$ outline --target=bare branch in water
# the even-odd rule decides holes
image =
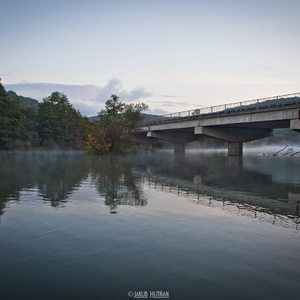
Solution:
[[[288,147],[288,146],[287,144],[284,148],[273,154],[273,156],[275,156],[282,151]]]

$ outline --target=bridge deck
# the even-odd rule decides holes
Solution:
[[[300,93],[296,93],[292,94],[273,97],[234,103],[192,110],[169,114],[152,118],[147,118],[142,122],[142,126],[147,126],[151,125],[177,122],[181,122],[189,120],[195,120],[204,118],[208,118],[224,116],[235,115],[239,115],[252,112],[263,112],[280,110],[285,109],[294,108],[299,105],[300,107]]]

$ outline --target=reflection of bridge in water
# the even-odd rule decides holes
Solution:
[[[231,214],[239,215],[257,219],[260,221],[266,222],[285,227],[294,228],[298,230],[298,226],[300,222],[299,217],[300,194],[298,189],[293,192],[289,192],[288,189],[284,192],[279,194],[282,198],[274,197],[276,188],[282,189],[281,184],[276,187],[276,183],[272,183],[272,192],[263,194],[251,192],[246,190],[244,191],[219,186],[206,182],[204,177],[196,175],[193,181],[184,179],[169,177],[148,172],[140,175],[144,177],[144,185],[156,190],[180,196],[185,197],[190,201],[201,205],[213,207],[221,209]],[[257,174],[259,177],[264,176],[268,177],[268,175],[261,174]]]
[[[300,93],[293,94],[240,102],[198,109],[181,112],[162,116],[154,118],[147,118],[142,126],[141,132],[133,137],[135,141],[141,143],[156,143],[159,141],[166,141],[174,144],[174,152],[185,152],[185,144],[207,138],[228,142],[228,156],[242,156],[243,143],[272,136],[274,128],[290,128],[291,130],[300,131]]]

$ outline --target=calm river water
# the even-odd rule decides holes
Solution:
[[[300,158],[263,156],[250,153],[241,158],[227,157],[225,153],[186,152],[185,156],[166,151],[120,156],[86,156],[80,153],[62,152],[0,153],[0,299],[159,299],[299,299],[300,257],[299,207],[300,199]]]

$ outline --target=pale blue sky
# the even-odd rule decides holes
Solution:
[[[1,19],[0,76],[7,90],[11,89],[24,96],[34,97],[40,100],[57,90],[66,94],[74,107],[87,115],[94,115],[103,108],[105,102],[112,93],[119,95],[124,102],[146,102],[150,107],[150,112],[163,113],[181,111],[195,108],[296,92],[300,92],[300,34],[300,0],[254,0],[250,1],[226,0],[197,1],[193,0],[109,0],[105,1],[97,0],[50,0],[0,0]]]

